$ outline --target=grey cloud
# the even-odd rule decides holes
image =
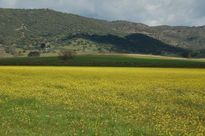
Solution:
[[[114,20],[125,20],[137,22],[141,22],[150,25],[190,25],[188,26],[197,25],[205,25],[205,7],[204,9],[205,1],[203,0],[0,0],[0,7],[5,8],[49,8],[65,12],[77,14],[89,17],[93,17],[101,19]]]

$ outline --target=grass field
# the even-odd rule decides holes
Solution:
[[[45,136],[90,135],[99,135],[103,136],[112,135],[116,136],[141,135],[149,136],[162,135],[178,136],[180,135],[201,136],[205,135],[205,69],[150,68],[131,68],[93,67],[20,67],[0,66],[0,135],[3,136],[22,136],[26,135],[36,136],[41,135]]]
[[[76,56],[74,59],[65,61],[59,60],[59,58],[57,57],[45,57],[29,58],[25,57],[13,58],[1,58],[0,61],[0,65],[6,65],[31,66],[100,66],[121,67],[166,67],[175,68],[179,67],[188,68],[205,68],[205,59],[191,59],[173,58],[154,56],[150,56],[130,55],[85,55],[83,56]]]

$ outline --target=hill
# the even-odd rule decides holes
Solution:
[[[155,31],[148,26],[141,24],[136,24],[127,22],[123,23],[118,21],[119,22],[109,22],[102,20],[93,19],[71,14],[64,13],[58,12],[52,10],[46,9],[0,9],[0,56],[24,56],[28,54],[31,50],[37,50],[41,52],[43,56],[48,55],[56,55],[60,49],[71,49],[79,53],[139,53],[159,55],[172,56],[182,56],[191,50],[185,49],[180,46],[173,46],[171,42],[167,42],[158,38],[145,31]],[[203,53],[198,52],[192,55],[198,57],[203,57]]]
[[[111,29],[115,30],[129,34],[134,33],[139,33],[147,35],[163,42],[178,47],[196,49],[205,49],[205,26],[194,27],[180,26],[157,26],[151,27],[144,24],[138,23],[129,22],[125,21],[114,21],[112,22],[107,22],[109,23],[104,22],[103,24],[104,24],[108,27],[113,28]]]

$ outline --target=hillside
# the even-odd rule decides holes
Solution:
[[[5,56],[24,56],[28,54],[31,50],[38,50],[43,54],[52,55],[56,55],[60,49],[71,49],[79,53],[139,53],[160,55],[171,56],[183,56],[184,53],[189,52],[189,50],[182,48],[180,48],[185,46],[174,46],[175,40],[168,42],[162,39],[152,35],[152,33],[157,27],[153,28],[142,24],[138,24],[126,22],[110,22],[102,20],[87,18],[76,15],[58,12],[52,10],[46,9],[34,9],[30,10],[20,9],[0,9],[0,57]],[[202,57],[204,55],[197,51],[198,54],[192,56]],[[40,46],[45,45],[50,50],[46,50]],[[162,35],[164,33],[158,32]],[[198,45],[196,49],[199,49]],[[164,29],[160,31],[164,31]]]
[[[129,34],[134,33],[139,33],[144,34],[159,40],[168,44],[173,45],[177,47],[187,48],[196,49],[205,49],[205,26],[196,27],[178,26],[159,26],[151,27],[144,24],[128,22],[126,21],[112,21],[114,22],[102,23],[104,24],[108,27],[113,28],[111,29],[115,30]]]
[[[24,42],[29,43],[30,39],[32,39],[31,43],[39,41],[47,40],[48,41],[57,41],[57,40],[62,38],[66,35],[79,33],[98,34],[112,34],[115,32],[89,19],[79,16],[71,14],[67,14],[58,12],[52,10],[44,9],[40,9],[36,10],[36,9],[31,10],[9,9],[0,9],[0,23],[1,21],[0,28],[1,38],[5,44],[12,44],[14,43],[19,44],[23,41]]]

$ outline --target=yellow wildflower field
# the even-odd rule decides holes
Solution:
[[[101,67],[16,67],[2,66],[0,69],[0,136],[8,135],[12,136],[17,135],[30,135],[34,136],[41,135],[51,136],[84,135],[98,135],[105,136],[110,135],[114,136],[159,135],[168,135],[172,136],[179,135],[201,136],[205,135],[205,69],[188,69],[166,68],[123,68]]]

